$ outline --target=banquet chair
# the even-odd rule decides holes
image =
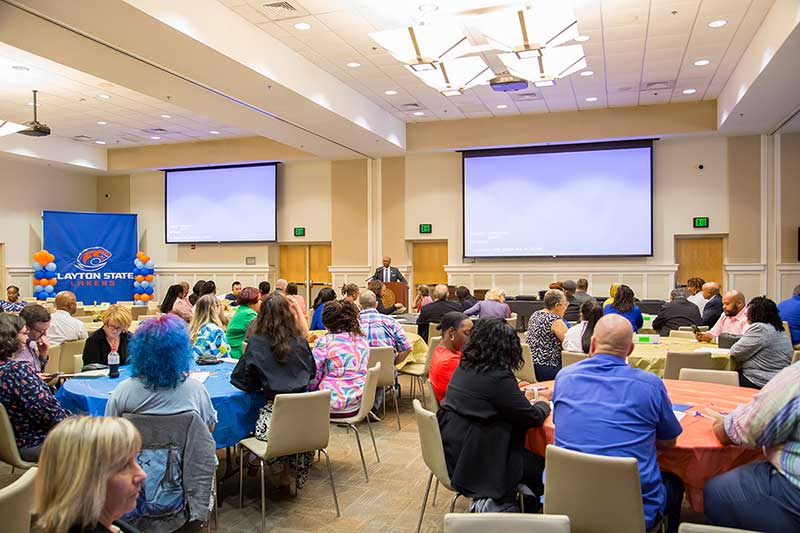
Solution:
[[[687,331],[692,332],[694,331],[692,327],[693,326],[679,326],[678,331]],[[709,326],[694,326],[696,327],[698,331],[705,332],[709,331]]]
[[[680,375],[681,368],[688,368],[706,370],[713,370],[713,364],[710,352],[673,352],[669,351],[666,356],[666,360],[663,375],[663,379],[679,379]]]
[[[411,377],[411,388],[410,395],[413,400],[415,389],[415,385],[418,385],[421,392],[423,405],[427,405],[425,399],[424,381],[428,378],[432,356],[436,348],[441,341],[442,336],[436,337],[429,337],[428,350],[426,354],[426,358],[424,363],[409,363],[398,370],[398,373],[407,375]]]
[[[25,461],[20,457],[13,428],[4,405],[0,403],[0,461],[10,465],[13,473],[15,468],[28,469],[36,466],[37,463]]]
[[[329,423],[344,426],[354,430],[355,435],[365,476],[366,482],[369,481],[367,469],[359,434],[356,424],[366,420],[369,431],[378,463],[380,463],[380,459],[371,426],[370,420],[368,415],[375,401],[375,394],[382,364],[378,362],[371,368],[369,368],[360,404],[359,409],[356,415],[346,418],[330,418]]]
[[[550,515],[511,513],[447,513],[444,519],[444,533],[481,533],[487,531],[501,531],[505,533],[570,533],[570,522],[568,517],[564,515]]]
[[[724,385],[739,386],[739,380],[738,373],[733,371],[709,370],[690,368],[681,368],[679,372],[679,380],[720,384]]]
[[[33,505],[37,467],[30,469],[17,480],[0,490],[0,516],[3,516],[3,531],[7,533],[28,533],[31,528],[31,512]]]
[[[244,458],[244,450],[247,449],[258,457],[260,461],[261,510],[261,530],[266,531],[265,516],[266,512],[265,495],[265,464],[270,459],[289,455],[318,451],[325,455],[337,517],[340,513],[329,456],[326,450],[330,436],[329,416],[330,404],[330,389],[304,393],[280,394],[275,396],[272,416],[269,427],[267,441],[262,441],[252,437],[240,441],[239,472],[240,489],[239,508],[243,506]]]
[[[419,334],[418,333],[418,326],[415,324],[401,324],[402,329],[407,333]]]
[[[84,323],[89,323],[94,322],[97,317],[92,315],[83,315],[79,316],[76,316],[77,319]]]
[[[679,528],[678,533],[758,533],[754,531],[724,527],[687,523],[682,523]]]
[[[514,375],[517,380],[524,381],[531,383],[535,383],[537,382],[535,374],[530,346],[525,342],[521,342],[523,365],[521,368],[514,370]]]
[[[515,330],[517,329],[518,319],[518,317],[517,313],[512,313],[510,317],[509,318],[505,318],[505,321],[511,325]]]
[[[795,350],[793,356],[792,360],[792,364],[796,363],[796,362],[800,361],[800,350]]]
[[[430,410],[435,413],[438,412],[440,405],[438,400],[433,390],[433,387],[430,379],[426,379],[425,384],[426,389],[430,398],[431,398]]]
[[[590,356],[587,354],[576,352],[562,351],[562,368],[563,368],[589,358]]]
[[[784,332],[788,338],[789,340],[790,346],[792,343],[792,339],[791,334],[790,327],[787,321],[782,321]]]
[[[80,340],[67,341],[61,344],[60,363],[58,369],[58,371],[66,373],[75,373],[79,372],[83,366],[83,362],[82,357],[86,341],[86,339],[78,339]]]
[[[399,410],[395,386],[395,368],[396,352],[393,347],[370,347],[369,364],[371,369],[378,362],[381,364],[377,387],[383,389],[385,393],[384,395],[383,410],[385,417],[386,407],[386,390],[391,390],[395,408],[398,430],[401,430]]]
[[[695,337],[693,331],[677,330],[670,330],[668,337],[673,338],[694,339]]]
[[[545,479],[544,500],[544,514],[567,515],[573,532],[588,533],[615,531],[630,533],[646,531],[640,478],[636,459],[631,457],[611,457],[581,453],[548,444],[546,452],[547,475]],[[664,531],[666,523],[663,519],[651,531]]]
[[[131,309],[132,320],[135,321],[141,319],[139,318],[148,313],[148,307],[143,305],[138,306],[133,306]]]

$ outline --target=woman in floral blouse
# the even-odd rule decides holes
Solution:
[[[208,294],[198,298],[190,324],[190,333],[193,344],[192,353],[197,361],[212,362],[220,358],[228,356],[230,349],[222,323],[219,317],[219,302],[213,294]]]

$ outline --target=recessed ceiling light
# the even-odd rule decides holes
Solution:
[[[102,93],[97,95],[97,98],[105,100],[110,100],[111,98],[111,96],[107,94]]]
[[[155,140],[159,140],[162,138],[158,136],[151,136],[150,139]]]
[[[534,86],[541,88],[542,87],[551,87],[555,86],[555,81],[553,80],[539,80],[534,82]]]
[[[580,76],[586,77],[594,75],[594,72],[590,70],[585,70],[580,73]]]
[[[100,140],[96,140],[95,143],[99,145],[104,145],[107,143],[104,141]]]
[[[584,99],[586,100],[584,101],[589,102],[595,102],[599,99],[596,97],[588,97]]]
[[[15,65],[11,67],[13,68],[11,69],[18,71],[27,71],[31,70],[27,67],[22,65]]]
[[[693,62],[694,66],[706,66],[710,64],[711,62],[710,60],[706,59],[701,59]]]
[[[168,119],[172,118],[172,116],[167,114],[160,114],[161,118]]]
[[[221,132],[214,130],[209,131],[210,134],[215,135],[219,135],[220,133]]]
[[[312,28],[312,24],[305,22],[298,22],[294,24],[294,28],[298,30],[304,31],[308,30]]]
[[[425,113],[422,111],[417,111],[412,114],[415,116],[423,116]]]
[[[727,24],[727,20],[723,19],[717,19],[719,20],[714,20],[708,23],[708,27],[713,28],[719,28],[724,26]]]
[[[99,125],[103,126],[109,124],[105,121],[97,121],[96,124]]]
[[[506,109],[508,106],[505,104],[500,104],[495,107],[498,109]]]
[[[357,62],[348,62],[346,65],[347,67],[352,68],[357,68],[361,66],[361,64]]]
[[[398,93],[398,91],[394,90],[387,90],[386,89],[385,94],[390,96],[397,95]]]
[[[586,35],[579,35],[575,37],[574,40],[580,42],[584,42],[590,40],[590,36]]]
[[[461,90],[457,89],[448,89],[441,91],[441,95],[448,97],[460,96],[463,94]]]
[[[694,89],[686,89],[682,91],[682,93],[688,95],[696,93],[696,90]]]

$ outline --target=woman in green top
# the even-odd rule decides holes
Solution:
[[[242,289],[237,298],[238,307],[234,315],[228,324],[226,331],[226,337],[231,349],[229,355],[237,360],[243,355],[242,344],[245,339],[248,326],[252,320],[256,318],[260,305],[260,295],[259,290],[253,287],[246,287]]]

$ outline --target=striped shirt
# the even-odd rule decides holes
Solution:
[[[398,322],[392,317],[380,313],[375,309],[365,309],[360,312],[359,320],[361,329],[371,347],[393,347],[399,353],[410,350],[412,346],[405,332]]]
[[[724,425],[726,432],[733,443],[753,448],[762,446],[768,459],[794,486],[800,488],[800,363],[796,363],[780,371],[753,399],[750,403],[738,407],[725,418]]]

